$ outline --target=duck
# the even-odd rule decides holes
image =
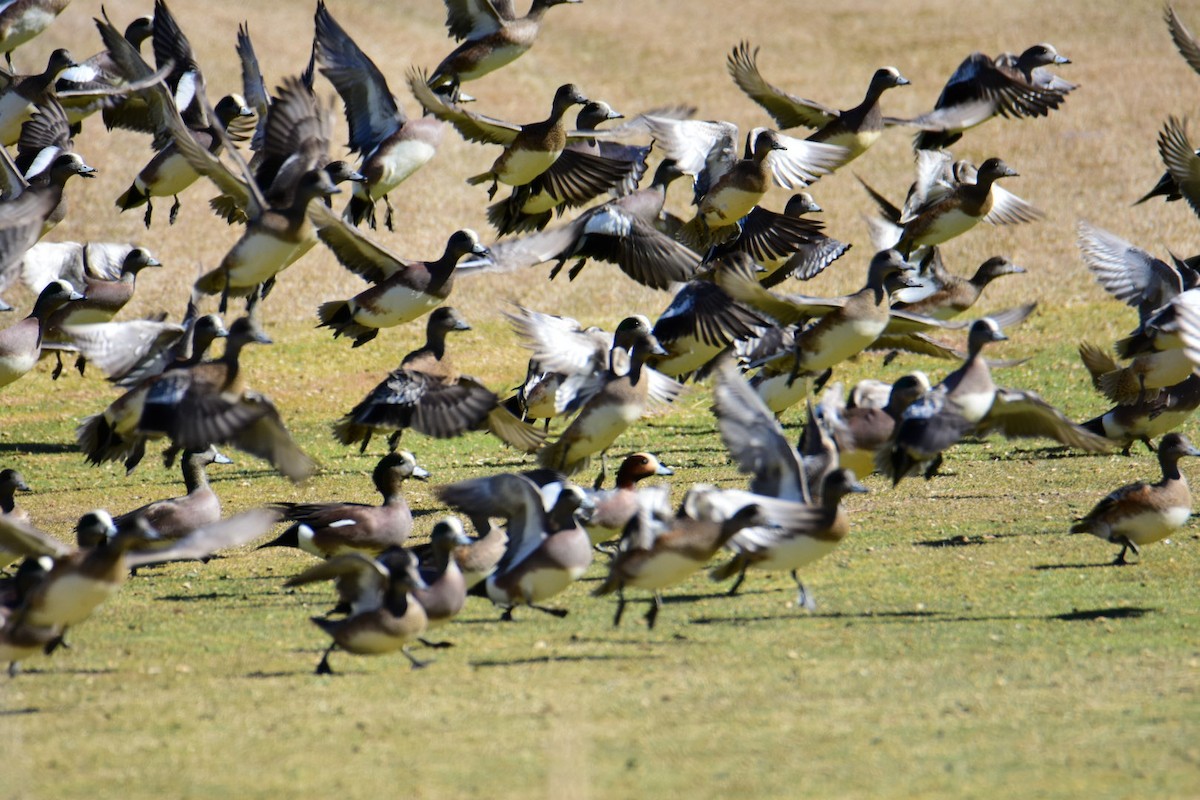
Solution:
[[[1168,201],[1182,199],[1186,200],[1193,212],[1200,216],[1200,183],[1195,176],[1200,168],[1200,159],[1188,136],[1186,122],[1172,115],[1168,119],[1158,137],[1158,147],[1161,158],[1168,170],[1150,192],[1137,201],[1136,205],[1158,195],[1165,195]]]
[[[830,554],[850,533],[850,524],[841,500],[851,493],[867,493],[867,488],[861,484],[850,469],[839,468],[826,477],[819,493],[819,513],[794,527],[776,528],[758,526],[741,529],[724,545],[734,552],[734,558],[710,571],[710,579],[721,581],[737,576],[728,593],[734,595],[744,581],[747,570],[785,571],[790,574],[798,589],[797,607],[812,610],[815,606],[811,596],[798,576],[798,570]]]
[[[165,436],[171,439],[173,448],[197,450],[224,443],[265,459],[293,482],[301,482],[316,472],[316,464],[294,443],[273,403],[266,396],[246,389],[239,362],[242,349],[250,343],[268,344],[272,341],[252,317],[241,317],[230,326],[225,352],[218,360],[202,361],[203,352],[194,352],[185,363],[148,378],[108,406],[102,413],[86,418],[76,431],[77,440],[91,463],[124,459],[128,470],[132,470],[142,457],[147,439]]]
[[[84,118],[100,109],[108,127],[113,127],[109,122],[119,116],[119,111],[112,110],[126,103],[136,103],[135,96],[109,93],[114,90],[128,89],[128,81],[107,49],[80,61],[73,67],[67,69],[55,84],[55,93],[63,102],[70,125],[79,126]],[[124,29],[123,38],[139,51],[145,41],[153,36],[153,16],[143,15],[133,19]],[[91,95],[87,92],[104,92],[99,95]]]
[[[798,192],[789,197],[781,214],[757,205],[741,220],[741,230],[735,239],[716,247],[705,259],[709,261],[724,258],[739,252],[750,256],[761,270],[757,275],[758,281],[767,287],[773,287],[790,278],[806,281],[814,278],[848,251],[851,246],[821,233],[822,223],[804,218],[806,214],[823,211],[808,192]]]
[[[345,212],[345,219],[355,226],[367,221],[371,228],[375,228],[375,203],[382,198],[387,208],[385,223],[389,230],[394,230],[393,211],[388,194],[433,158],[441,141],[445,126],[443,122],[433,117],[408,118],[392,94],[382,73],[333,17],[322,0],[316,6],[314,52],[322,73],[329,79],[342,99],[350,135],[349,148],[360,156],[358,171],[366,180],[355,184]]]
[[[557,470],[568,476],[586,467],[592,455],[606,453],[620,434],[645,414],[650,400],[673,402],[683,390],[682,384],[652,377],[646,365],[650,356],[666,354],[651,331],[648,319],[641,316],[628,317],[617,327],[607,369],[595,378],[585,390],[573,401],[579,409],[575,418],[553,443],[546,444],[538,453],[539,465]]]
[[[568,143],[560,155],[548,169],[524,186],[514,188],[510,196],[489,206],[487,210],[488,219],[500,236],[521,232],[544,229],[556,212],[561,215],[564,210],[583,206],[605,193],[619,196],[634,190],[646,168],[646,159],[651,148],[608,141],[584,140]],[[624,116],[603,101],[589,100],[579,111],[575,125],[577,132],[596,130],[601,123]],[[605,132],[616,137],[621,129],[609,128]],[[638,126],[640,118],[630,122],[630,127]]]
[[[767,194],[772,182],[788,190],[801,189],[842,165],[849,151],[838,145],[802,140],[763,128],[755,128],[747,135],[743,157],[737,157],[738,129],[733,123],[722,121],[674,120],[648,116],[647,121],[656,144],[667,158],[675,160],[679,169],[694,178],[695,216],[683,225],[677,235],[682,242],[702,251],[727,240],[738,233],[738,223]]]
[[[415,261],[402,259],[363,236],[353,227],[330,212],[317,208],[313,215],[320,225],[318,235],[344,266],[375,285],[349,299],[324,302],[318,308],[319,326],[332,328],[334,339],[344,335],[353,338],[353,346],[358,347],[374,339],[382,328],[400,326],[428,313],[446,301],[453,289],[458,263],[468,256],[488,256],[489,252],[472,229],[461,229],[450,236],[440,258],[430,261]]]
[[[72,288],[69,283],[60,279],[49,283],[39,295],[29,315],[22,320],[0,331],[0,387],[11,384],[32,370],[40,357],[47,320],[58,310],[68,303],[81,301],[84,297]]]
[[[426,344],[405,356],[398,368],[391,373],[333,427],[335,439],[347,445],[359,442],[364,453],[375,431],[391,431],[388,448],[395,451],[404,430],[410,428],[436,438],[452,438],[471,430],[485,429],[509,445],[526,452],[537,450],[544,438],[540,432],[502,407],[498,396],[472,377],[460,373],[446,353],[446,337],[450,332],[470,330],[469,324],[453,307],[443,306],[434,311],[426,322]]]
[[[163,548],[146,550],[161,543],[156,531],[142,518],[119,531],[106,511],[100,509],[81,516],[77,546],[73,548],[33,526],[0,516],[0,547],[15,549],[33,558],[46,557],[52,561],[25,592],[20,604],[0,625],[0,657],[13,661],[41,650],[48,655],[64,644],[65,631],[89,618],[97,607],[114,595],[136,568],[174,561],[207,559],[218,550],[245,545],[262,535],[278,518],[269,510],[253,509],[197,530]],[[41,644],[35,649],[21,653],[5,652],[4,643],[30,639],[30,633]]]
[[[457,516],[449,515],[437,520],[430,533],[430,558],[422,563],[421,576],[426,586],[415,591],[414,596],[426,611],[429,628],[438,627],[447,623],[460,613],[466,602],[468,586],[456,555],[460,548],[471,547],[472,541],[466,534],[461,521]],[[422,639],[422,643],[431,647],[447,647],[449,642],[432,642]]]
[[[1152,440],[1183,426],[1200,406],[1200,376],[1193,373],[1179,383],[1169,387],[1145,393],[1142,400],[1126,404],[1118,404],[1106,411],[1079,424],[1083,428],[1108,439],[1122,449],[1122,454],[1128,456],[1134,442],[1140,441],[1153,452]]]
[[[12,69],[12,52],[19,46],[29,41],[44,31],[68,5],[71,0],[15,0],[0,9],[0,50],[4,53],[6,62],[10,70]]]
[[[697,484],[689,489],[677,511],[670,508],[668,487],[649,487],[639,495],[640,510],[623,534],[606,576],[592,594],[597,597],[615,593],[619,596],[612,625],[619,626],[625,607],[624,589],[628,588],[649,589],[653,594],[645,621],[652,630],[663,603],[661,591],[682,581],[700,569],[740,530],[758,525],[788,524],[804,505],[734,490],[719,490],[712,486]]]
[[[29,522],[29,514],[27,510],[17,505],[14,494],[18,491],[26,492],[32,491],[20,472],[11,468],[0,469],[0,515],[18,522]],[[6,569],[22,557],[22,552],[14,549],[10,550],[0,544],[0,569]]]
[[[997,116],[1016,118],[1040,117],[1061,106],[1067,95],[1078,86],[1046,72],[1045,66],[1067,64],[1071,62],[1048,43],[1039,43],[1028,48],[1018,56],[1006,53],[994,59],[980,52],[971,53],[956,69],[942,90],[932,111],[912,119],[885,119],[885,123],[911,125],[921,129],[914,139],[914,150],[945,149],[959,140],[965,131]]]
[[[533,0],[525,17],[517,17],[511,0],[476,2],[472,0],[446,0],[447,14],[446,25],[452,37],[461,43],[438,64],[428,82],[431,87],[447,86],[451,97],[457,97],[461,83],[477,79],[512,62],[531,48],[539,35],[545,11],[556,5],[577,3],[583,0]]]
[[[1184,525],[1191,515],[1191,495],[1186,478],[1177,466],[1180,458],[1200,456],[1200,451],[1181,433],[1169,433],[1160,441],[1157,454],[1163,477],[1156,483],[1137,482],[1120,487],[1107,495],[1086,515],[1078,520],[1070,529],[1070,533],[1090,533],[1106,541],[1123,546],[1112,564],[1125,565],[1128,550],[1140,556],[1140,547],[1165,539]]]
[[[604,489],[597,485],[588,495],[595,507],[586,526],[592,544],[596,545],[620,535],[626,526],[636,515],[638,508],[638,483],[650,477],[674,476],[674,470],[660,462],[655,455],[645,452],[637,452],[625,457],[617,470],[614,488]]]
[[[182,369],[170,370],[151,381],[143,402],[136,429],[144,436],[162,435],[170,438],[173,446],[185,450],[198,450],[224,443],[266,460],[286,477],[299,484],[316,472],[316,463],[298,447],[284,425],[278,411],[269,398],[246,388],[239,361],[242,349],[250,343],[269,344],[273,342],[252,316],[238,318],[230,327],[225,351],[221,358]]]
[[[895,426],[905,409],[932,388],[924,372],[915,371],[901,377],[889,387],[886,402],[881,406],[847,405],[843,397],[841,383],[836,383],[827,387],[816,410],[836,445],[840,465],[851,470],[857,479],[861,480],[875,471],[875,454],[891,439]]]
[[[699,255],[662,230],[665,198],[668,186],[683,175],[672,159],[663,159],[659,164],[649,185],[589,209],[562,226],[489,245],[492,261],[501,270],[519,270],[549,261],[557,261],[549,276],[556,277],[569,259],[576,262],[568,271],[568,278],[574,281],[589,259],[615,264],[627,276],[641,285],[662,290],[693,279],[702,259]]]
[[[138,173],[131,185],[116,199],[115,204],[122,212],[142,206],[146,206],[143,218],[145,228],[150,228],[153,216],[153,197],[173,197],[173,203],[169,211],[168,224],[175,224],[181,205],[179,195],[199,179],[200,174],[180,151],[173,138],[156,141],[156,153]],[[236,119],[253,116],[254,112],[240,94],[229,94],[221,98],[215,106],[215,114],[209,125],[199,128],[188,128],[197,145],[216,155],[224,148],[224,140],[216,133],[216,125],[226,131]]]
[[[909,301],[901,300],[892,302],[892,308],[943,320],[951,319],[962,314],[974,305],[991,282],[1006,275],[1022,274],[1027,271],[1003,255],[993,256],[981,263],[970,278],[964,278],[951,272],[945,268],[939,248],[933,245],[922,259],[917,278],[922,285],[921,292],[926,296]]]
[[[409,72],[409,84],[416,98],[427,112],[453,126],[466,140],[503,146],[504,150],[496,159],[490,169],[466,179],[469,185],[489,183],[488,200],[493,199],[500,183],[515,187],[526,186],[550,169],[560,157],[569,143],[591,140],[605,133],[597,130],[569,130],[565,121],[566,112],[573,106],[586,104],[589,100],[575,84],[562,84],[555,92],[549,116],[543,120],[524,124],[511,123],[462,109],[446,102],[427,85],[423,74],[418,69]],[[620,180],[624,173],[619,165],[614,165],[611,185]],[[573,170],[563,178],[573,180],[579,178],[579,170]]]
[[[134,524],[137,519],[144,519],[156,532],[161,540],[168,542],[181,539],[198,529],[214,524],[221,519],[222,511],[220,500],[208,482],[207,467],[212,464],[231,464],[232,460],[211,446],[203,450],[189,450],[182,453],[181,466],[186,492],[183,496],[154,501],[113,518],[113,523],[119,531]]]
[[[412,531],[412,514],[403,493],[403,483],[409,479],[428,480],[429,474],[408,450],[386,454],[377,464],[372,473],[372,481],[384,500],[379,506],[345,502],[299,503],[277,503],[271,506],[281,512],[283,519],[291,524],[280,536],[260,547],[294,547],[324,559],[350,552],[358,552],[375,557],[388,548],[402,546]]]
[[[5,149],[0,155],[0,168],[6,175],[16,175],[15,189],[3,203],[4,212],[0,221],[0,237],[6,244],[0,256],[0,290],[6,288],[19,273],[23,256],[53,225],[53,218],[61,206],[67,181],[74,176],[93,178],[97,170],[85,163],[82,157],[73,152],[57,155],[43,173],[44,178],[31,183],[24,180]],[[11,308],[7,303],[0,301],[1,306]]]
[[[986,159],[978,169],[975,182],[959,182],[950,191],[931,195],[925,204],[913,210],[907,219],[902,218],[898,209],[889,203],[880,203],[880,210],[886,220],[894,225],[900,234],[893,246],[908,258],[917,248],[943,243],[966,232],[983,220],[995,225],[1033,222],[1045,216],[1044,212],[994,183],[1000,179],[1020,175],[999,157]],[[868,187],[873,197],[878,201],[881,195]]]
[[[982,351],[987,344],[1008,339],[994,318],[984,317],[972,323],[968,337],[968,354],[963,364],[907,408],[896,425],[891,440],[876,455],[876,467],[895,484],[924,464],[926,479],[931,478],[941,464],[943,451],[954,445],[970,431],[982,435],[997,430],[1009,437],[1047,437],[1068,446],[1091,452],[1100,452],[1112,448],[1108,440],[1076,425],[1034,392],[997,387]]]
[[[470,593],[484,596],[503,609],[501,621],[512,621],[515,607],[525,606],[559,618],[567,616],[569,610],[542,605],[544,601],[562,592],[573,582],[581,578],[591,564],[593,552],[588,534],[582,523],[593,509],[592,503],[581,488],[573,484],[556,482],[540,488],[524,476],[500,475],[501,486],[490,493],[491,497],[504,499],[503,504],[489,508],[473,505],[474,514],[505,517],[508,541],[504,555],[489,576],[472,589]],[[462,505],[448,487],[438,495],[452,505]]]
[[[89,330],[79,334],[76,329],[67,329],[84,356],[99,363],[116,383],[127,390],[100,413],[86,417],[76,431],[77,441],[89,464],[99,465],[107,461],[123,460],[127,471],[132,471],[144,455],[146,437],[137,430],[146,395],[154,381],[167,372],[177,369],[187,369],[202,363],[217,338],[225,338],[229,333],[216,315],[203,315],[184,325],[176,336],[167,335],[156,352],[140,338],[133,353],[123,350],[130,336],[141,337],[137,330],[122,329],[115,333],[99,332],[93,337]]]
[[[1171,6],[1167,5],[1164,9],[1164,17],[1173,42],[1188,65],[1200,74],[1200,43]]]
[[[755,380],[755,389],[770,409],[778,414],[800,400],[807,392],[805,378],[819,375],[874,345],[889,327],[893,317],[888,301],[892,285],[915,286],[913,271],[897,250],[885,250],[874,254],[868,267],[866,283],[860,290],[844,297],[825,300],[808,298],[798,304],[789,302],[779,305],[765,300],[765,293],[756,291],[743,299],[785,324],[797,322],[803,317],[817,316],[816,320],[795,333],[791,347],[761,361],[762,368]],[[736,286],[749,284],[751,291],[759,285],[753,279],[747,282],[745,274],[724,274],[722,286],[735,297],[742,293]],[[757,305],[756,297],[764,298],[764,305]]]
[[[36,107],[45,103],[47,98],[53,94],[55,81],[68,69],[77,65],[69,51],[59,47],[51,53],[44,71],[38,74],[20,75],[0,71],[0,141],[6,148],[16,144],[20,136],[21,126],[31,118]],[[4,22],[0,16],[0,26]]]
[[[350,604],[350,612],[342,619],[332,620],[326,617],[312,617],[311,621],[332,639],[316,668],[315,674],[323,675],[334,674],[329,662],[330,653],[339,648],[354,655],[380,655],[400,651],[415,669],[428,665],[409,654],[408,645],[426,631],[428,619],[424,609],[414,596],[412,591],[426,587],[419,573],[417,558],[404,548],[390,548],[375,558],[356,552],[342,554],[320,563],[289,579],[284,587],[292,587],[333,580],[344,603]]]
[[[169,322],[162,318],[68,326],[63,330],[84,361],[96,364],[110,381],[119,387],[130,389],[169,369],[199,362],[206,354],[214,341],[228,336],[228,331],[220,317],[215,314],[200,315],[195,304],[190,302],[180,323]]]
[[[737,86],[770,114],[782,130],[801,126],[817,129],[808,139],[847,147],[846,163],[862,155],[885,130],[879,101],[886,90],[911,84],[895,67],[883,67],[876,70],[871,79],[865,96],[861,103],[847,110],[838,110],[814,101],[798,97],[769,84],[762,76],[757,67],[758,48],[744,41],[737,45],[727,59],[727,68]]]

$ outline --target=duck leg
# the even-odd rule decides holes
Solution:
[[[808,611],[814,611],[816,606],[799,577],[796,570],[792,570],[790,574],[797,586],[798,592],[798,607]]]
[[[394,210],[388,195],[384,194],[382,199],[384,200],[387,210],[385,218],[385,225],[390,232],[394,232]]]
[[[736,595],[746,576],[747,565],[744,563],[741,568],[736,579],[730,589],[728,590],[727,595],[731,597]]]
[[[623,591],[623,585],[618,588],[618,599],[617,608],[614,616],[613,623],[613,627],[619,627],[621,619],[623,615],[626,603]]]
[[[593,489],[597,491],[601,489],[606,481],[607,471],[607,449],[601,452],[601,469],[593,484]]]
[[[321,675],[330,675],[335,674],[329,664],[328,660],[329,654],[336,649],[338,643],[334,642],[324,651],[323,657],[316,667],[314,674]]]
[[[63,370],[63,363],[60,351],[55,351],[56,365],[52,372],[52,380],[58,380]]]
[[[649,630],[653,629],[658,615],[662,607],[663,603],[662,594],[658,591],[654,590],[649,610],[645,616],[645,620]]]
[[[169,213],[169,224],[171,225],[175,224],[179,210],[181,207],[181,203],[177,195],[176,195]]]
[[[152,203],[149,196],[146,197],[146,210],[144,214],[144,224],[147,229],[151,228],[151,223],[153,211]]]
[[[568,271],[568,278],[571,282],[575,279],[587,263],[587,258],[580,258],[572,268]]]
[[[401,649],[402,654],[409,660],[414,670],[423,668],[432,662],[418,660],[410,653],[407,647]]]
[[[1140,557],[1140,551],[1134,543],[1125,537],[1121,537],[1115,540],[1123,545],[1122,549],[1116,558],[1112,563],[1118,566],[1123,566],[1129,563],[1126,558],[1127,551],[1131,550],[1136,555]]]
[[[403,429],[393,432],[388,438],[388,442],[389,452],[392,453],[396,452],[403,432]]]

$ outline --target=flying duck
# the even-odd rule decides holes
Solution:
[[[447,11],[446,25],[452,37],[462,43],[443,59],[429,79],[429,85],[433,87],[448,85],[451,97],[457,98],[461,83],[477,79],[513,61],[532,47],[540,31],[543,17],[547,9],[558,4],[582,2],[579,0],[533,0],[525,17],[517,17],[512,0],[445,0]]]
[[[436,438],[452,438],[471,430],[486,429],[509,445],[526,452],[533,452],[541,443],[544,437],[531,426],[519,420],[501,406],[498,397],[472,377],[460,374],[446,354],[446,334],[470,329],[465,319],[454,308],[443,306],[431,314],[426,327],[425,345],[406,355],[400,365],[333,427],[335,438],[348,445],[359,441],[364,452],[376,430],[390,431],[389,448],[395,450],[404,430],[410,428]]]
[[[769,84],[760,74],[756,61],[759,48],[752,48],[748,42],[740,42],[727,59],[727,68],[738,87],[772,116],[781,129],[803,126],[817,129],[807,140],[847,147],[846,163],[858,157],[882,134],[884,125],[879,103],[886,90],[911,83],[894,67],[881,67],[873,75],[864,98],[860,104],[847,110],[838,110],[814,101],[798,97]]]
[[[360,155],[359,170],[366,182],[356,183],[345,213],[346,219],[356,226],[365,219],[375,229],[374,203],[382,197],[387,207],[386,227],[393,231],[393,210],[387,194],[434,157],[443,133],[444,123],[432,117],[409,119],[392,94],[382,73],[330,14],[324,2],[319,0],[316,11],[314,53],[323,73],[334,86],[343,101],[350,133],[349,148]]]

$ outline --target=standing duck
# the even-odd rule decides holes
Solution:
[[[32,370],[40,357],[47,321],[54,313],[68,303],[82,300],[83,296],[74,290],[65,280],[51,281],[40,293],[30,314],[22,320],[0,331],[0,387],[7,386]]]
[[[1126,553],[1130,550],[1140,556],[1139,547],[1162,540],[1183,526],[1191,515],[1191,496],[1187,481],[1178,466],[1178,460],[1186,456],[1200,456],[1200,451],[1181,434],[1171,433],[1163,438],[1157,451],[1162,474],[1161,480],[1153,484],[1138,482],[1120,487],[1109,494],[1071,528],[1070,533],[1089,533],[1122,547],[1113,564],[1126,565]]]
[[[161,539],[171,541],[182,539],[197,529],[212,525],[221,519],[221,503],[208,481],[207,466],[214,464],[228,464],[233,462],[213,447],[200,451],[189,450],[182,453],[181,466],[186,492],[184,496],[155,501],[113,518],[114,525],[120,530],[133,525],[137,519],[143,519],[156,531]]]
[[[412,514],[402,491],[404,482],[410,478],[427,480],[428,472],[417,464],[414,456],[406,450],[386,455],[377,464],[372,475],[374,486],[383,498],[382,505],[376,506],[346,502],[306,503],[278,503],[274,506],[291,525],[278,537],[260,547],[295,547],[322,558],[328,558],[348,552],[357,552],[375,556],[390,547],[401,547],[412,531]]]

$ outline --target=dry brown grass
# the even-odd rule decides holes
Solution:
[[[559,628],[534,618],[506,628],[481,604],[453,634],[461,646],[422,674],[407,675],[398,660],[337,660],[351,674],[337,681],[310,680],[319,639],[303,617],[324,607],[324,595],[283,596],[278,584],[307,561],[287,554],[228,560],[208,570],[179,567],[134,584],[77,634],[78,647],[2,688],[4,796],[364,796],[797,796],[1188,796],[1196,793],[1196,536],[1148,549],[1143,566],[1126,570],[1045,569],[1103,561],[1104,544],[1058,534],[1108,487],[1154,472],[1147,458],[1040,459],[1030,448],[991,443],[956,450],[950,478],[861,498],[853,507],[856,535],[815,574],[823,612],[807,618],[784,608],[786,580],[765,580],[734,604],[715,597],[705,578],[682,588],[698,602],[670,607],[654,634],[633,625],[614,635],[608,606],[588,601],[585,584],[566,596],[573,616]],[[968,135],[957,154],[979,161],[999,154],[1023,174],[1008,187],[1049,212],[1040,225],[976,230],[945,248],[947,265],[962,273],[999,251],[1030,269],[991,288],[989,309],[1038,298],[1044,308],[1001,354],[1036,356],[1029,365],[1004,373],[1007,384],[1038,388],[1078,418],[1100,409],[1071,350],[1082,335],[1105,340],[1133,322],[1091,282],[1075,247],[1075,221],[1085,218],[1160,253],[1200,251],[1197,220],[1182,204],[1128,207],[1162,172],[1153,140],[1167,114],[1192,114],[1200,82],[1173,50],[1155,2],[817,2],[662,0],[634,4],[591,0],[549,12],[544,39],[516,64],[468,88],[481,112],[516,121],[541,118],[556,85],[569,79],[628,114],[665,103],[694,102],[701,117],[732,119],[745,129],[767,120],[728,80],[723,59],[741,38],[762,46],[760,69],[776,85],[836,106],[857,103],[875,67],[893,63],[914,83],[886,96],[886,111],[902,116],[926,111],[962,56],[1050,41],[1075,61],[1062,74],[1082,87],[1048,120],[992,122]],[[363,286],[319,247],[282,277],[264,312],[278,344],[247,356],[253,384],[275,398],[300,439],[327,467],[309,486],[294,488],[247,458],[214,477],[230,509],[270,499],[367,499],[370,459],[332,446],[325,428],[423,337],[420,324],[389,331],[358,351],[313,330],[315,305]],[[130,478],[115,468],[86,469],[71,445],[74,424],[111,397],[97,376],[51,383],[45,366],[6,391],[0,450],[38,489],[26,502],[41,525],[64,534],[79,511],[100,502],[122,509],[174,491],[175,477],[149,462]],[[182,308],[192,279],[216,263],[238,234],[207,214],[208,185],[188,190],[178,225],[167,228],[164,201],[152,231],[111,205],[149,153],[144,139],[88,122],[76,145],[102,176],[68,186],[73,211],[49,238],[141,241],[168,266],[145,274],[128,316]],[[608,324],[633,311],[656,315],[669,300],[593,263],[575,283],[545,281],[545,271],[459,281],[452,299],[477,329],[460,340],[462,366],[500,387],[524,375],[524,357],[499,315],[504,300]],[[270,85],[305,65],[311,33],[310,3],[173,3],[205,67],[212,96],[237,87],[233,32],[246,15]],[[486,230],[484,190],[463,183],[497,154],[448,134],[438,157],[394,194],[400,230],[371,234],[402,256],[431,257],[458,226]],[[852,172],[899,198],[912,178],[908,135],[892,131],[850,169],[815,186],[830,233],[857,248],[805,291],[839,293],[861,284],[869,248],[860,214],[871,210]],[[410,64],[432,66],[449,50],[440,3],[331,0],[331,10],[382,68],[404,108],[416,112],[402,77]],[[627,440],[653,447],[680,470],[679,480],[738,481],[722,459],[702,389]],[[520,463],[485,438],[446,443],[410,441],[441,482]],[[99,3],[76,0],[48,34],[17,52],[17,65],[31,70],[54,45],[90,54]],[[148,11],[148,2],[106,2],[117,24]],[[409,500],[417,510],[436,509],[429,487],[414,487]],[[878,372],[875,358],[846,369],[845,380]],[[1180,14],[1200,29],[1200,4],[1186,3]],[[678,186],[671,205],[684,213],[689,194]]]

